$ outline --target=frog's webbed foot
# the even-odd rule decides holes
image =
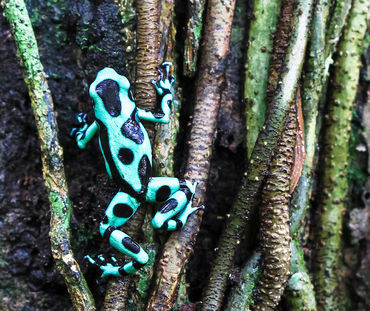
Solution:
[[[160,76],[160,80],[152,80],[152,82],[156,89],[159,95],[162,95],[163,93],[170,92],[170,90],[172,86],[175,81],[174,75],[170,75],[170,72],[172,64],[171,62],[165,62],[161,64],[164,69],[158,69],[158,72]]]
[[[189,215],[200,209],[204,209],[204,206],[192,207],[192,199],[197,187],[198,182],[192,183],[189,181],[183,180],[179,180],[180,188],[170,196],[166,201],[160,210],[157,212],[152,220],[152,224],[154,228],[159,228],[171,231],[182,228],[186,223]]]
[[[95,265],[101,270],[102,270],[101,278],[103,278],[109,275],[121,276],[120,271],[120,267],[117,260],[113,257],[111,257],[111,262],[108,262],[102,255],[98,255],[96,259],[95,260],[88,255],[84,257],[92,264]]]
[[[198,210],[204,210],[206,206],[202,205],[197,207],[193,207],[191,203],[192,202],[189,202],[185,209],[178,215],[177,215],[175,219],[171,219],[165,222],[163,227],[162,228],[168,231],[171,231],[181,229],[186,223],[190,215]]]
[[[80,113],[76,116],[78,127],[73,128],[70,133],[70,136],[76,138],[76,140],[80,140],[83,139],[86,134],[86,132],[88,127],[87,120],[86,122],[87,115],[83,113]]]

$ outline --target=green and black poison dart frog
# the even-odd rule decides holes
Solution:
[[[108,262],[101,254],[94,260],[89,256],[85,256],[92,264],[96,264],[102,271],[102,277],[109,275],[121,276],[135,272],[148,262],[148,256],[141,246],[134,241],[125,233],[117,228],[126,223],[136,211],[142,202],[163,202],[161,209],[156,213],[152,221],[153,227],[174,230],[182,228],[185,224],[189,215],[202,207],[193,207],[191,202],[196,188],[196,183],[176,178],[151,176],[152,160],[152,152],[150,140],[140,120],[165,123],[169,122],[172,100],[171,87],[174,81],[173,77],[169,75],[171,63],[163,62],[164,72],[160,70],[160,80],[152,81],[160,98],[160,112],[153,112],[141,109],[136,106],[130,94],[130,83],[126,77],[118,74],[112,68],[105,68],[98,73],[95,81],[91,84],[89,92],[94,102],[95,121],[89,126],[86,122],[86,114],[79,114],[77,118],[81,126],[80,128],[74,128],[71,133],[76,139],[78,147],[83,149],[88,141],[98,132],[100,148],[104,158],[106,169],[110,177],[119,185],[120,189],[110,203],[100,224],[100,234],[117,250],[132,257],[134,259],[121,267],[112,256],[112,262]]]

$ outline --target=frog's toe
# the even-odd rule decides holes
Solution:
[[[76,137],[78,129],[79,128],[73,128],[70,132],[70,134],[69,132],[70,137]]]
[[[78,113],[76,117],[79,124],[86,124],[87,122],[87,114],[83,113]]]

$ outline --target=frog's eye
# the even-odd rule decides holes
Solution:
[[[99,96],[102,100],[104,104],[104,106],[106,110],[112,117],[116,117],[120,115],[121,109],[121,104],[119,96],[119,86],[117,82],[111,79],[105,79],[96,86],[96,91]]]

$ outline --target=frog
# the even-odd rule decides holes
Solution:
[[[135,213],[144,202],[160,203],[161,206],[152,219],[152,224],[155,229],[162,229],[168,231],[180,230],[184,227],[190,215],[196,211],[204,208],[204,206],[193,206],[192,201],[198,183],[174,177],[152,177],[152,146],[147,132],[142,121],[162,123],[169,123],[173,97],[172,91],[175,79],[170,73],[172,64],[168,62],[164,62],[159,70],[159,79],[151,81],[158,95],[159,106],[156,112],[137,107],[131,93],[131,84],[125,76],[119,74],[112,68],[107,67],[98,72],[96,77],[89,89],[89,94],[92,99],[95,118],[91,124],[87,124],[87,115],[83,113],[77,114],[78,127],[72,129],[70,134],[74,137],[79,148],[84,149],[86,145],[96,134],[99,138],[99,144],[108,175],[120,188],[109,204],[99,225],[100,234],[110,245],[121,253],[128,255],[131,260],[122,266],[113,256],[110,260],[99,254],[95,259],[88,255],[86,257],[90,263],[98,266],[102,273],[102,278],[110,275],[120,277],[137,272],[147,264],[149,259],[147,252],[125,232],[121,228]]]

